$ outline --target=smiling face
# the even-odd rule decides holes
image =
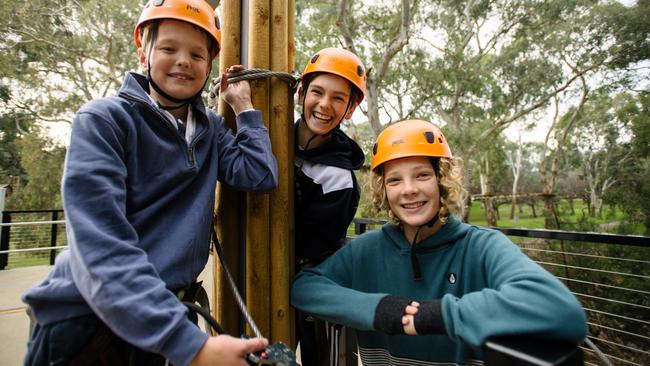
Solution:
[[[300,90],[301,102],[304,106],[304,115],[306,124],[311,134],[323,136],[333,130],[344,119],[350,119],[357,104],[355,101],[348,109],[349,100],[352,96],[352,84],[345,79],[339,76],[328,73],[322,73],[315,77],[309,84],[307,90]]]
[[[190,98],[196,94],[202,89],[210,71],[209,39],[207,34],[201,29],[186,22],[171,20],[162,20],[159,25],[156,39],[150,54],[149,65],[147,65],[148,49],[138,49],[139,59],[144,68],[149,66],[152,79],[164,92],[177,99],[185,99]],[[170,105],[177,104],[167,100],[152,89],[150,95],[162,105]]]
[[[412,237],[419,226],[427,224],[440,209],[440,195],[438,181],[429,157],[415,156],[388,161],[383,164],[383,181],[387,200],[391,210],[399,219],[407,237]],[[426,236],[418,236],[422,239]]]

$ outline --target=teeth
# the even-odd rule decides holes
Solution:
[[[411,209],[420,207],[424,205],[424,202],[419,202],[415,203],[405,204],[402,205],[404,208]]]
[[[315,117],[322,120],[329,120],[330,118],[326,115],[321,114],[317,112],[315,112],[313,113],[314,117]]]

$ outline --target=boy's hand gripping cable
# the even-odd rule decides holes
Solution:
[[[289,92],[292,96],[296,91],[299,85],[300,80],[300,76],[289,73],[256,68],[249,69],[246,69],[242,71],[228,74],[227,83],[233,83],[244,80],[250,80],[274,77],[279,79],[287,83],[289,87]],[[221,77],[216,77],[210,83],[209,88],[209,101],[211,106],[213,105],[215,100],[219,94],[221,79]]]
[[[257,353],[249,354],[247,358],[248,363],[252,365],[296,366],[300,366],[296,361],[295,353],[288,346],[281,342],[278,342],[268,346],[264,351]],[[218,254],[220,262],[225,273],[226,277],[235,297],[239,308],[248,324],[256,337],[263,337],[251,316],[239,292],[226,263],[225,258],[214,228],[212,228],[212,234],[213,242]],[[207,310],[193,303],[183,302],[186,306],[206,319],[206,320],[218,334],[226,334],[223,329]]]

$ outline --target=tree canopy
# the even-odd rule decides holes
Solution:
[[[435,1],[381,0],[370,2],[355,0],[296,0],[296,70],[302,70],[309,56],[324,47],[346,47],[361,56],[368,72],[368,91],[355,122],[345,124],[367,153],[384,125],[403,119],[422,118],[441,125],[455,156],[464,159],[469,173],[466,185],[473,194],[511,193],[513,176],[507,162],[507,150],[514,151],[504,131],[516,125],[525,136],[545,125],[535,144],[523,144],[521,189],[543,191],[549,198],[580,185],[566,182],[579,178],[588,187],[584,153],[589,140],[599,131],[617,131],[621,141],[615,150],[629,153],[630,164],[608,164],[610,176],[623,176],[598,196],[610,204],[617,196],[632,216],[646,221],[648,210],[624,194],[623,182],[633,178],[638,192],[646,194],[648,142],[647,134],[648,66],[650,0],[640,0],[630,7],[617,2],[589,0],[505,0]],[[0,3],[0,14],[5,21],[0,25],[0,104],[2,185],[17,179],[24,187],[37,176],[29,171],[26,155],[42,154],[40,160],[60,169],[61,162],[47,156],[59,156],[42,127],[54,122],[70,123],[76,110],[87,101],[114,93],[125,72],[137,68],[132,32],[143,2],[136,0],[37,1]],[[593,159],[615,154],[603,145],[591,147]],[[39,151],[31,151],[27,139],[33,144],[41,144]],[[480,187],[491,187],[489,192],[483,192]]]

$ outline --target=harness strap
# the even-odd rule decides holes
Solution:
[[[98,361],[100,365],[108,366],[124,364],[124,361],[119,358],[119,354],[115,342],[120,339],[105,325],[102,325],[96,334],[77,356],[70,361],[69,366],[83,366],[93,364]]]
[[[104,366],[115,366],[127,364],[131,365],[134,364],[133,358],[136,352],[147,352],[136,347],[121,339],[106,325],[102,324],[100,328],[87,345],[70,361],[69,366],[84,366],[98,364]],[[192,303],[196,301],[197,295],[202,287],[202,281],[195,282],[187,288],[174,292],[179,300]],[[125,353],[124,347],[130,348],[127,353],[131,359],[127,360],[122,360],[120,355]]]

